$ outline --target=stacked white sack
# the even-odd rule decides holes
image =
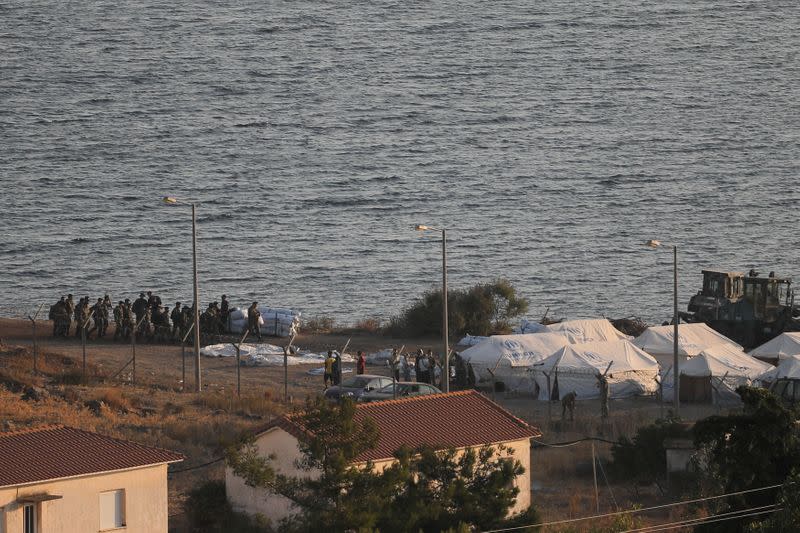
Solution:
[[[271,336],[286,337],[294,336],[299,328],[301,312],[280,308],[258,307],[261,314],[259,321],[259,327],[262,334]],[[237,308],[233,308],[229,314],[228,325],[229,332],[237,333],[242,333],[248,328],[248,316],[247,309]]]
[[[513,333],[517,334],[521,334],[538,333],[547,331],[546,326],[538,322],[530,321],[526,319],[522,319],[520,326],[516,328],[514,328]]]

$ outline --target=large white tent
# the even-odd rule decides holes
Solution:
[[[709,402],[714,400],[714,395],[719,400],[731,400],[738,401],[739,397],[735,392],[736,388],[742,385],[751,385],[761,374],[770,369],[771,365],[758,360],[743,352],[734,346],[727,344],[719,344],[705,349],[680,366],[680,394],[682,402]],[[665,387],[665,397],[672,398],[672,386]]]
[[[566,337],[552,333],[536,333],[532,334],[502,335],[494,335],[462,352],[461,356],[467,361],[471,363],[477,379],[482,382],[488,382],[492,380],[492,371],[496,380],[504,383],[506,389],[519,392],[535,392],[536,386],[528,370],[530,366],[541,361],[562,347],[568,344]]]
[[[546,326],[546,331],[560,334],[566,337],[571,344],[598,342],[606,342],[632,339],[618,330],[608,320],[604,319],[588,319],[572,320],[551,324]]]
[[[749,352],[751,356],[764,360],[776,363],[791,356],[800,355],[800,332],[787,332],[779,335],[767,342]]]
[[[598,376],[605,373],[608,380],[610,397],[615,398],[651,394],[657,390],[658,363],[655,359],[626,340],[617,340],[608,342],[594,342],[567,345],[533,367],[535,378],[539,387],[539,399],[546,400],[550,397],[560,397],[569,392],[575,391],[579,399],[594,398],[599,397]],[[555,394],[556,383],[558,387],[558,394]]]
[[[732,340],[717,332],[704,323],[683,323],[679,325],[678,344],[678,352],[680,364],[699,354],[705,349],[718,345],[728,345],[742,352],[744,348]],[[654,357],[659,363],[663,369],[671,368],[674,363],[674,325],[648,327],[643,333],[633,340],[633,344]]]

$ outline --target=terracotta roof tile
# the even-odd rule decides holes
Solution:
[[[185,457],[175,452],[118,439],[70,427],[55,425],[0,433],[0,487],[132,468],[150,465],[182,461]]]
[[[358,404],[355,419],[373,418],[381,433],[376,449],[369,450],[357,457],[356,461],[379,460],[393,457],[395,451],[404,445],[411,447],[426,445],[439,449],[452,447],[458,448],[503,442],[541,436],[541,432],[510,413],[478,392],[472,390],[423,396],[363,404]],[[299,439],[303,438],[305,430],[299,423],[299,414],[281,416],[258,432],[262,432],[274,427],[279,427]]]

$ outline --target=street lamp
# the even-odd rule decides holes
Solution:
[[[680,401],[679,396],[679,379],[680,381],[678,350],[679,336],[678,298],[677,265],[677,246],[674,244],[664,244],[657,240],[650,240],[646,241],[646,246],[651,248],[672,247],[673,251],[673,286],[674,284],[673,299],[674,308],[673,321],[674,328],[673,337],[673,360],[674,400],[673,398],[675,417],[679,418]]]
[[[444,373],[443,386],[444,392],[449,392],[450,371],[449,370],[449,351],[448,328],[448,300],[447,277],[446,244],[446,229],[440,229],[423,225],[415,225],[415,231],[441,231],[442,235],[442,270],[443,320],[442,330],[444,351]]]
[[[195,392],[201,392],[202,388],[201,380],[200,359],[200,348],[199,307],[197,257],[196,232],[196,202],[180,200],[174,197],[167,196],[162,199],[165,204],[172,205],[191,205],[192,217],[192,242],[193,264],[193,296],[194,302],[193,309],[194,313],[193,342],[195,361]]]

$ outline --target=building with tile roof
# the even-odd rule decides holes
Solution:
[[[168,532],[167,500],[167,466],[183,460],[182,454],[69,427],[54,425],[0,433],[0,533],[85,532],[124,528],[127,533]]]
[[[513,448],[513,455],[526,469],[514,482],[521,489],[511,513],[521,512],[530,506],[530,438],[541,437],[541,432],[474,390],[457,392],[359,404],[355,413],[356,422],[370,417],[377,424],[380,434],[376,447],[361,454],[356,460],[356,465],[363,465],[370,460],[378,471],[394,462],[394,452],[403,446],[411,447],[430,446],[436,449],[454,448],[460,450],[488,445]],[[283,416],[256,430],[255,445],[263,456],[274,455],[274,465],[278,471],[291,476],[307,476],[313,474],[296,467],[296,461],[302,457],[297,443],[308,435],[299,413]],[[226,491],[234,510],[267,516],[274,523],[296,511],[288,499],[247,485],[228,468],[226,472]]]

